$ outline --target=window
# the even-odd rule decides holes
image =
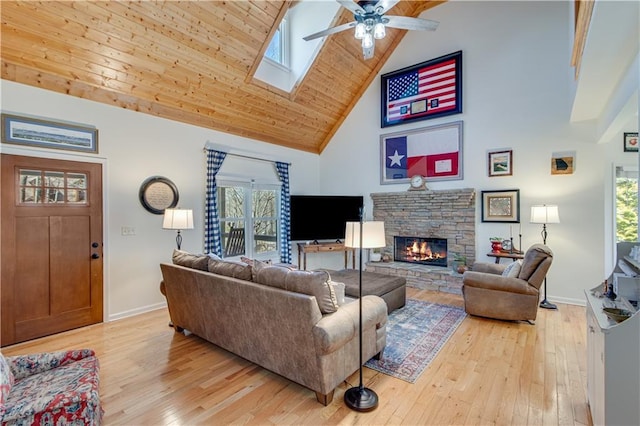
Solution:
[[[19,172],[19,198],[18,202],[21,204],[73,204],[77,205],[82,204],[87,204],[87,175],[83,173],[56,171],[33,170],[21,169]]]
[[[288,48],[288,31],[287,20],[285,17],[280,24],[273,37],[264,55],[266,57],[277,63],[286,67],[289,67]]]
[[[269,259],[279,259],[278,244],[278,212],[280,188],[278,185],[259,185],[254,183],[220,182],[218,186],[218,203],[222,236],[223,257],[245,256],[264,260]],[[252,230],[252,232],[244,232],[244,230]],[[243,232],[237,232],[240,228]]]
[[[616,204],[615,208],[616,222],[616,241],[638,241],[638,171],[637,167],[616,167],[615,188]]]

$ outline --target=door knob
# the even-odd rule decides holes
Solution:
[[[100,257],[97,253],[93,253],[91,256],[92,259],[98,259]]]
[[[98,248],[99,247],[99,243],[98,242],[94,242],[90,245],[94,248]]]

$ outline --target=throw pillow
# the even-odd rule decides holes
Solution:
[[[286,276],[285,282],[287,290],[310,295],[315,296],[317,302],[321,312],[325,314],[336,312],[339,307],[334,288],[331,284],[331,279],[327,271],[311,271],[291,270]]]
[[[335,292],[338,305],[341,306],[345,304],[345,284],[341,282],[331,281],[331,285],[333,286],[334,292]]]
[[[271,260],[262,261],[257,259],[251,259],[243,256],[239,258],[243,262],[251,266],[252,268],[252,275],[251,280],[257,283],[257,274],[259,270],[267,266],[273,265]]]
[[[217,274],[240,279],[244,280],[251,281],[252,277],[252,267],[244,262],[223,260],[220,261],[209,258],[208,263],[208,271]]]
[[[504,270],[502,274],[502,276],[507,277],[517,278],[519,275],[521,268],[522,264],[522,260],[518,260],[513,262],[507,266]]]
[[[182,250],[174,249],[173,253],[172,258],[173,263],[182,266],[206,271],[208,268],[208,262],[210,257],[206,255],[198,255],[192,254]]]
[[[327,271],[304,271],[281,266],[268,266],[263,268],[259,269],[256,279],[257,283],[294,292],[315,296],[320,311],[324,314],[335,312],[339,307],[334,287],[331,283],[331,279]]]

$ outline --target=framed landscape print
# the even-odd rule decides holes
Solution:
[[[489,152],[488,157],[488,173],[489,177],[502,176],[512,176],[512,170],[513,154],[512,150],[503,150],[501,151],[495,151]]]
[[[442,180],[458,180],[463,178],[462,143],[462,121],[455,122],[382,135],[380,139],[381,154],[380,158],[381,174],[381,184],[409,183],[412,176],[423,176],[427,182]]]
[[[11,144],[68,150],[94,153],[98,153],[98,130],[91,127],[48,120],[7,114],[2,114],[2,142]]]
[[[381,80],[381,128],[420,120],[424,120],[454,114],[462,113],[462,50],[450,54],[382,75]]]
[[[516,223],[520,222],[520,202],[518,189],[510,190],[482,191],[482,222],[507,222]]]

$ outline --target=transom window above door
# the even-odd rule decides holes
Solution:
[[[63,204],[84,205],[88,204],[87,190],[88,184],[87,174],[81,172],[53,171],[26,169],[19,169],[19,180],[18,203],[22,205]]]

